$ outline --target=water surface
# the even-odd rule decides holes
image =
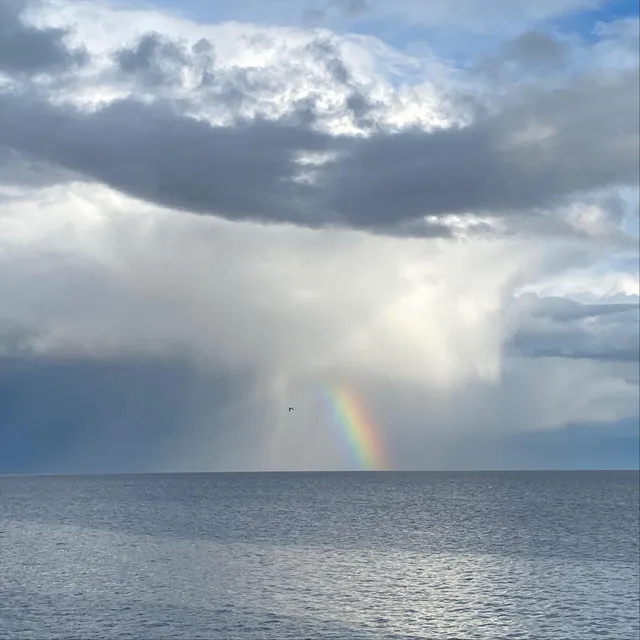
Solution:
[[[639,478],[637,472],[506,472],[496,473],[275,473],[57,477],[0,477],[0,638],[253,638],[276,639],[470,638],[633,639],[639,638]]]

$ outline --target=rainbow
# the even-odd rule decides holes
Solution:
[[[389,460],[382,440],[379,433],[360,398],[351,390],[344,386],[338,387],[329,387],[324,390],[324,395],[330,410],[332,421],[339,429],[338,434],[342,441],[345,441],[360,468],[368,470],[386,470],[390,468]]]

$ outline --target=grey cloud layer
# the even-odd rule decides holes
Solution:
[[[17,154],[72,172],[79,172],[130,194],[165,206],[234,219],[283,221],[312,226],[335,224],[390,231],[403,225],[407,228],[425,216],[467,212],[502,215],[554,206],[568,197],[611,186],[637,185],[639,169],[639,78],[637,68],[614,71],[606,68],[568,81],[564,88],[537,86],[512,90],[490,114],[480,110],[470,125],[427,131],[412,128],[393,133],[374,128],[367,138],[331,136],[316,129],[318,118],[312,97],[293,107],[288,116],[276,121],[259,118],[216,127],[183,115],[180,104],[144,104],[134,99],[119,100],[91,113],[54,105],[31,92],[0,94],[0,143],[5,157]],[[150,32],[133,45],[113,53],[117,70],[149,89],[172,86],[185,68],[199,71],[204,98],[217,81],[214,46],[204,39],[190,47]],[[12,2],[0,5],[4,22],[0,64],[12,71],[64,68],[78,61],[77,53],[65,49],[62,30],[37,30],[20,22],[19,5]],[[353,89],[344,106],[358,121],[372,123],[368,97],[353,88],[351,76],[334,45],[322,38],[307,46],[310,55],[325,65],[336,83]],[[506,53],[523,64],[553,61],[562,53],[547,35],[528,33],[513,42]],[[219,82],[218,100],[242,100],[261,90],[259,78],[225,74]],[[301,180],[300,152],[333,152],[334,159],[315,169],[313,182]],[[446,227],[435,225],[421,233],[448,236]]]
[[[22,0],[0,0],[0,71],[12,74],[57,73],[85,63],[88,57],[84,50],[71,50],[66,46],[64,39],[67,33],[64,29],[40,29],[27,25],[23,20],[21,15],[26,3]]]
[[[583,304],[564,298],[555,297],[541,298],[532,295],[523,297],[522,302],[530,306],[530,315],[510,342],[510,348],[517,352],[532,357],[557,357],[633,363],[640,361],[640,338],[638,334],[638,323],[640,319],[640,304],[635,303]]]
[[[637,184],[639,165],[638,136],[638,73],[636,69],[612,79],[585,79],[561,92],[532,93],[497,114],[481,118],[469,126],[425,132],[411,129],[397,134],[377,133],[359,140],[335,137],[312,130],[301,117],[275,121],[260,119],[219,128],[184,116],[168,107],[129,100],[118,101],[93,113],[55,107],[45,101],[5,95],[0,97],[0,144],[52,164],[78,171],[120,190],[167,206],[226,217],[286,221],[312,225],[336,221],[362,228],[388,226],[425,216],[470,211],[497,214],[551,205],[571,195],[609,186]],[[293,181],[300,171],[295,158],[302,151],[338,151],[339,157],[318,170],[315,184]],[[542,139],[518,143],[512,139],[531,126],[541,131]]]
[[[331,138],[289,122],[273,122],[257,119],[230,127],[214,127],[204,122],[178,115],[169,106],[144,104],[133,100],[118,101],[94,113],[58,109],[43,101],[25,101],[6,96],[0,99],[0,144],[79,172],[130,194],[171,207],[232,218],[290,220],[313,223],[313,219],[305,219],[305,208],[295,206],[308,197],[309,188],[291,181],[298,172],[295,154],[303,150],[322,151],[329,147]]]
[[[610,78],[586,78],[560,91],[530,91],[494,115],[479,118],[468,127],[444,129],[430,133],[412,130],[393,135],[379,134],[360,141],[342,161],[329,169],[323,181],[334,207],[366,222],[418,217],[422,215],[471,211],[493,213],[547,206],[569,196],[616,184],[637,185],[639,168],[638,73],[638,69]],[[530,129],[531,139],[518,143],[516,138]]]

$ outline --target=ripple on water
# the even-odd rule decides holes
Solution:
[[[637,639],[639,635],[637,529],[637,494],[625,484],[616,500],[610,500],[615,488],[568,487],[582,496],[580,513],[567,514],[569,488],[548,488],[552,508],[531,491],[528,506],[517,503],[517,487],[487,498],[465,484],[452,489],[424,481],[389,480],[391,487],[376,479],[376,488],[323,484],[315,478],[304,492],[298,485],[279,490],[279,500],[293,502],[285,524],[253,501],[252,484],[214,492],[204,476],[204,489],[194,480],[165,478],[160,492],[149,478],[133,493],[137,479],[126,485],[74,484],[27,490],[0,479],[3,503],[0,549],[0,638],[248,638],[279,639],[468,638]],[[549,531],[527,531],[528,511],[543,505],[545,516],[541,526],[553,529],[560,542],[551,547]],[[581,519],[580,554],[561,537],[575,535],[575,521],[563,528],[554,518]],[[318,513],[312,496],[330,491],[334,497],[328,513]],[[482,499],[486,500],[485,531],[502,532],[498,542],[482,539]],[[229,534],[234,525],[231,510],[248,530]],[[411,528],[396,525],[410,506]],[[504,540],[528,540],[512,549]],[[610,504],[625,512],[615,521]],[[147,517],[144,523],[136,523],[135,510]],[[600,496],[591,508],[585,496]],[[358,492],[358,499],[349,503],[350,492]],[[601,520],[606,516],[613,524],[608,529]],[[387,519],[379,519],[381,504]],[[298,527],[295,537],[287,532]]]

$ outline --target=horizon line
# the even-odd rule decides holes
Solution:
[[[150,476],[207,475],[294,474],[404,474],[483,473],[627,473],[640,473],[640,467],[634,468],[522,468],[515,469],[505,468],[491,469],[487,468],[471,469],[367,469],[297,470],[220,470],[198,471],[130,471],[96,472],[24,472],[5,473],[0,472],[0,478],[33,478],[56,477],[111,477],[134,476]]]

